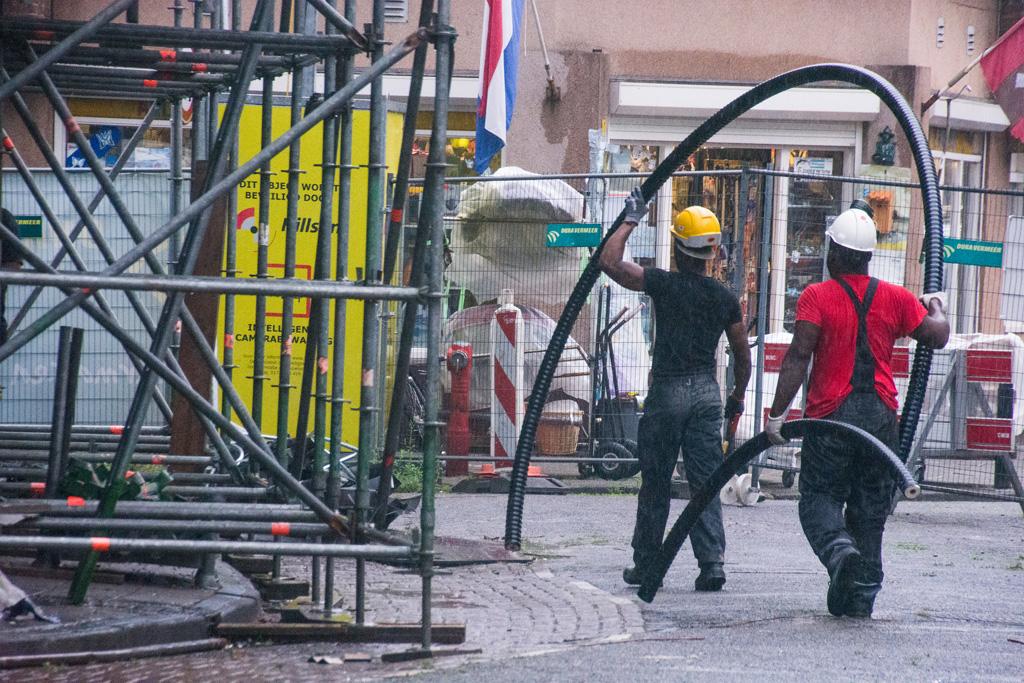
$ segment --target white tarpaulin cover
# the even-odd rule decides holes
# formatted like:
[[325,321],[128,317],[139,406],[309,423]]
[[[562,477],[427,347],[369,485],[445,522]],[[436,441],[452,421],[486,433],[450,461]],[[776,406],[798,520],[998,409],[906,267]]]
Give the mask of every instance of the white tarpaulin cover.
[[[451,261],[446,273],[451,281],[468,289],[479,303],[487,303],[497,299],[503,289],[512,289],[516,306],[529,306],[553,320],[559,316],[589,257],[589,250],[581,247],[553,248],[545,246],[548,223],[573,223],[583,221],[584,196],[564,181],[555,179],[531,179],[536,175],[514,167],[504,167],[493,174],[500,179],[474,183],[460,193],[458,217],[453,221],[450,241]],[[650,358],[642,327],[642,316],[637,315],[616,333],[614,350],[619,390],[646,394]],[[631,308],[640,304],[640,295],[612,284],[612,316],[624,307]],[[587,351],[592,350],[594,333],[586,309],[572,332]],[[553,326],[547,332],[539,325],[530,333],[540,349],[546,348]],[[580,390],[579,397],[588,400],[588,378],[573,378],[571,383]],[[540,364],[540,353],[529,361]],[[529,374],[528,385],[532,386],[534,374]],[[478,388],[474,373],[474,394]]]

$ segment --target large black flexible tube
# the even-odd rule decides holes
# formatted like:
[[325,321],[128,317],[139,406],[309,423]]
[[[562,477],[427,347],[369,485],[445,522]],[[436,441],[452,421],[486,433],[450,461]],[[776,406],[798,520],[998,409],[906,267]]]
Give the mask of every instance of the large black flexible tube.
[[[766,434],[762,432],[739,447],[713,472],[702,488],[693,491],[690,500],[666,537],[658,553],[646,571],[638,594],[641,599],[647,602],[652,601],[668,570],[694,525],[708,504],[736,472],[746,467],[749,461],[772,445]],[[785,423],[782,428],[783,435],[790,439],[811,436],[833,436],[858,442],[864,452],[876,456],[886,464],[897,480],[897,485],[908,499],[916,498],[920,492],[920,488],[900,458],[882,442],[867,432],[847,424],[828,420],[802,419]]]
[[[820,81],[841,81],[861,87],[877,95],[894,114],[910,145],[921,184],[925,218],[925,270],[924,293],[940,291],[942,287],[942,219],[937,177],[926,137],[911,107],[893,85],[875,73],[856,66],[840,64],[820,64],[795,69],[757,85],[711,116],[678,145],[640,186],[644,198],[649,200],[686,158],[726,125],[758,104],[788,89]],[[526,410],[514,460],[506,511],[505,546],[516,551],[520,548],[523,505],[527,472],[535,442],[536,430],[551,382],[569,334],[599,274],[598,258],[608,239],[621,225],[625,213],[620,213],[591,258],[569,298],[557,324],[541,363]],[[913,441],[930,369],[931,349],[918,344],[900,428],[899,456],[905,461]]]

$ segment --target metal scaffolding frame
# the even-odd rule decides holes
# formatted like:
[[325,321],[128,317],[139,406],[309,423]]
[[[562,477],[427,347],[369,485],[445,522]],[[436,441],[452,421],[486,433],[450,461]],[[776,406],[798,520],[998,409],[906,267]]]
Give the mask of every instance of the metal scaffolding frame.
[[[208,17],[195,2],[190,26],[184,0],[173,0],[171,26],[113,23],[135,0],[115,0],[87,22],[7,18],[0,24],[0,101],[10,101],[79,217],[70,231],[64,228],[11,137],[1,128],[0,166],[9,157],[63,247],[49,263],[23,247],[25,272],[0,271],[0,284],[35,286],[0,349],[0,363],[75,309],[82,310],[119,341],[139,374],[130,410],[112,438],[74,424],[74,383],[57,386],[52,435],[28,425],[0,425],[0,478],[6,478],[5,491],[38,492],[33,477],[46,479],[46,500],[31,502],[38,516],[0,539],[0,548],[31,547],[48,553],[83,552],[68,595],[74,603],[85,599],[97,561],[103,552],[181,552],[210,558],[229,552],[311,556],[312,598],[332,612],[337,557],[355,560],[356,623],[366,621],[365,561],[401,559],[414,562],[422,579],[421,647],[430,650],[436,467],[439,447],[439,365],[428,364],[420,528],[410,538],[383,531],[381,511],[391,491],[386,483],[372,500],[368,472],[382,454],[382,392],[377,388],[387,364],[382,302],[405,301],[404,343],[421,302],[428,314],[428,357],[439,357],[443,259],[443,187],[449,86],[455,33],[449,25],[450,0],[422,0],[418,29],[386,50],[383,0],[373,0],[373,20],[361,32],[355,28],[356,2],[329,0],[257,0],[248,30],[242,30],[240,0],[232,0],[228,17],[218,2]],[[393,216],[386,238],[385,102],[381,77],[414,51],[404,139],[413,133],[429,45],[435,50],[436,96],[431,141],[410,286],[391,286],[400,217]],[[255,172],[260,175],[259,235],[269,231],[271,159],[288,150],[285,277],[269,277],[267,239],[259,239],[256,278],[238,278],[235,229],[226,230],[223,277],[193,275],[216,202],[226,196],[233,219],[238,184]],[[252,368],[239,368],[228,344],[219,358],[183,297],[198,292],[224,295],[222,324],[227,335],[235,331],[235,296],[255,296],[255,329],[264,330],[268,297],[282,298],[277,434],[263,434],[267,341],[257,334]],[[156,116],[167,105],[171,113],[170,212],[164,224],[145,235],[113,183]],[[322,124],[321,188],[340,186],[333,274],[330,228],[318,231],[313,281],[295,279],[301,136]],[[67,96],[114,95],[152,101],[148,113],[112,168],[99,159],[72,113]],[[365,87],[371,88],[365,267],[361,282],[348,280],[354,96]],[[346,301],[363,301],[359,430],[351,506],[341,507],[343,406],[356,398],[344,396]],[[23,98],[25,92],[43,93],[82,154],[99,187],[89,202],[80,197]],[[169,424],[173,414],[160,380],[188,401],[204,428],[210,453],[203,456],[149,454],[146,448],[166,448],[166,431],[144,427],[145,414],[154,402]],[[213,465],[216,471],[186,475],[167,490],[192,502],[118,502],[130,463]],[[85,441],[106,447],[82,459],[110,466],[110,476],[98,502],[59,498],[57,490],[71,450]],[[294,298],[310,298],[312,305],[299,411],[289,414]],[[262,83],[260,151],[243,163],[238,154],[239,121],[253,80]],[[201,188],[190,203],[181,202],[185,175],[182,99],[193,98],[192,160],[207,162]],[[190,385],[177,354],[180,334],[187,334],[220,393],[219,406]],[[106,199],[134,244],[121,256],[113,253],[93,212]],[[273,82],[282,73],[291,73],[290,128],[275,139],[272,134]],[[146,345],[135,340],[101,292],[106,289],[123,291],[149,338]],[[394,206],[404,205],[412,145],[405,139],[394,183]],[[109,265],[90,273],[75,243],[86,233]],[[82,334],[67,330],[56,353],[65,367],[74,367]],[[44,287],[57,288],[66,298],[33,319],[29,313]],[[163,292],[163,309],[155,321],[138,298],[138,292]],[[309,70],[321,68],[325,79],[322,101],[311,107]],[[236,371],[251,372],[253,388],[248,406],[231,381]],[[313,421],[312,479],[301,481],[310,413]],[[333,225],[333,192],[321,192],[320,226]],[[209,497],[278,501],[265,503],[193,502]],[[309,542],[275,543],[283,528]],[[218,534],[247,534],[267,540],[223,541]],[[163,264],[152,250],[166,242],[171,252]],[[194,533],[195,539],[167,540],[160,534]],[[142,260],[150,274],[125,273]],[[408,366],[407,342],[398,356],[399,368]],[[394,449],[383,449],[388,475]],[[76,270],[56,270],[67,257]],[[315,33],[317,16],[324,20],[325,32]],[[0,235],[18,241],[5,225]],[[145,538],[117,537],[127,531]]]

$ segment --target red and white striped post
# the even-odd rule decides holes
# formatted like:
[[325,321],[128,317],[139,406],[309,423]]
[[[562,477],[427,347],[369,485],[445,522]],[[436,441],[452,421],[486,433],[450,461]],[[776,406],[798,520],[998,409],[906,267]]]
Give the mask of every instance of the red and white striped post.
[[491,323],[490,336],[492,351],[491,438],[490,455],[494,458],[496,467],[508,467],[513,463],[509,458],[514,455],[525,412],[524,351],[523,343],[524,331],[522,313],[513,303],[513,291],[505,288],[499,298],[499,306]]

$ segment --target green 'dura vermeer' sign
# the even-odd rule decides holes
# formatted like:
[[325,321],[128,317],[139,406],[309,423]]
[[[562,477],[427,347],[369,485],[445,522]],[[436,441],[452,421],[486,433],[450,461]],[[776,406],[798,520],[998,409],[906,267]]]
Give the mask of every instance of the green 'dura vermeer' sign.
[[547,225],[546,239],[545,243],[547,247],[596,247],[601,241],[601,225],[597,223],[552,223]]

